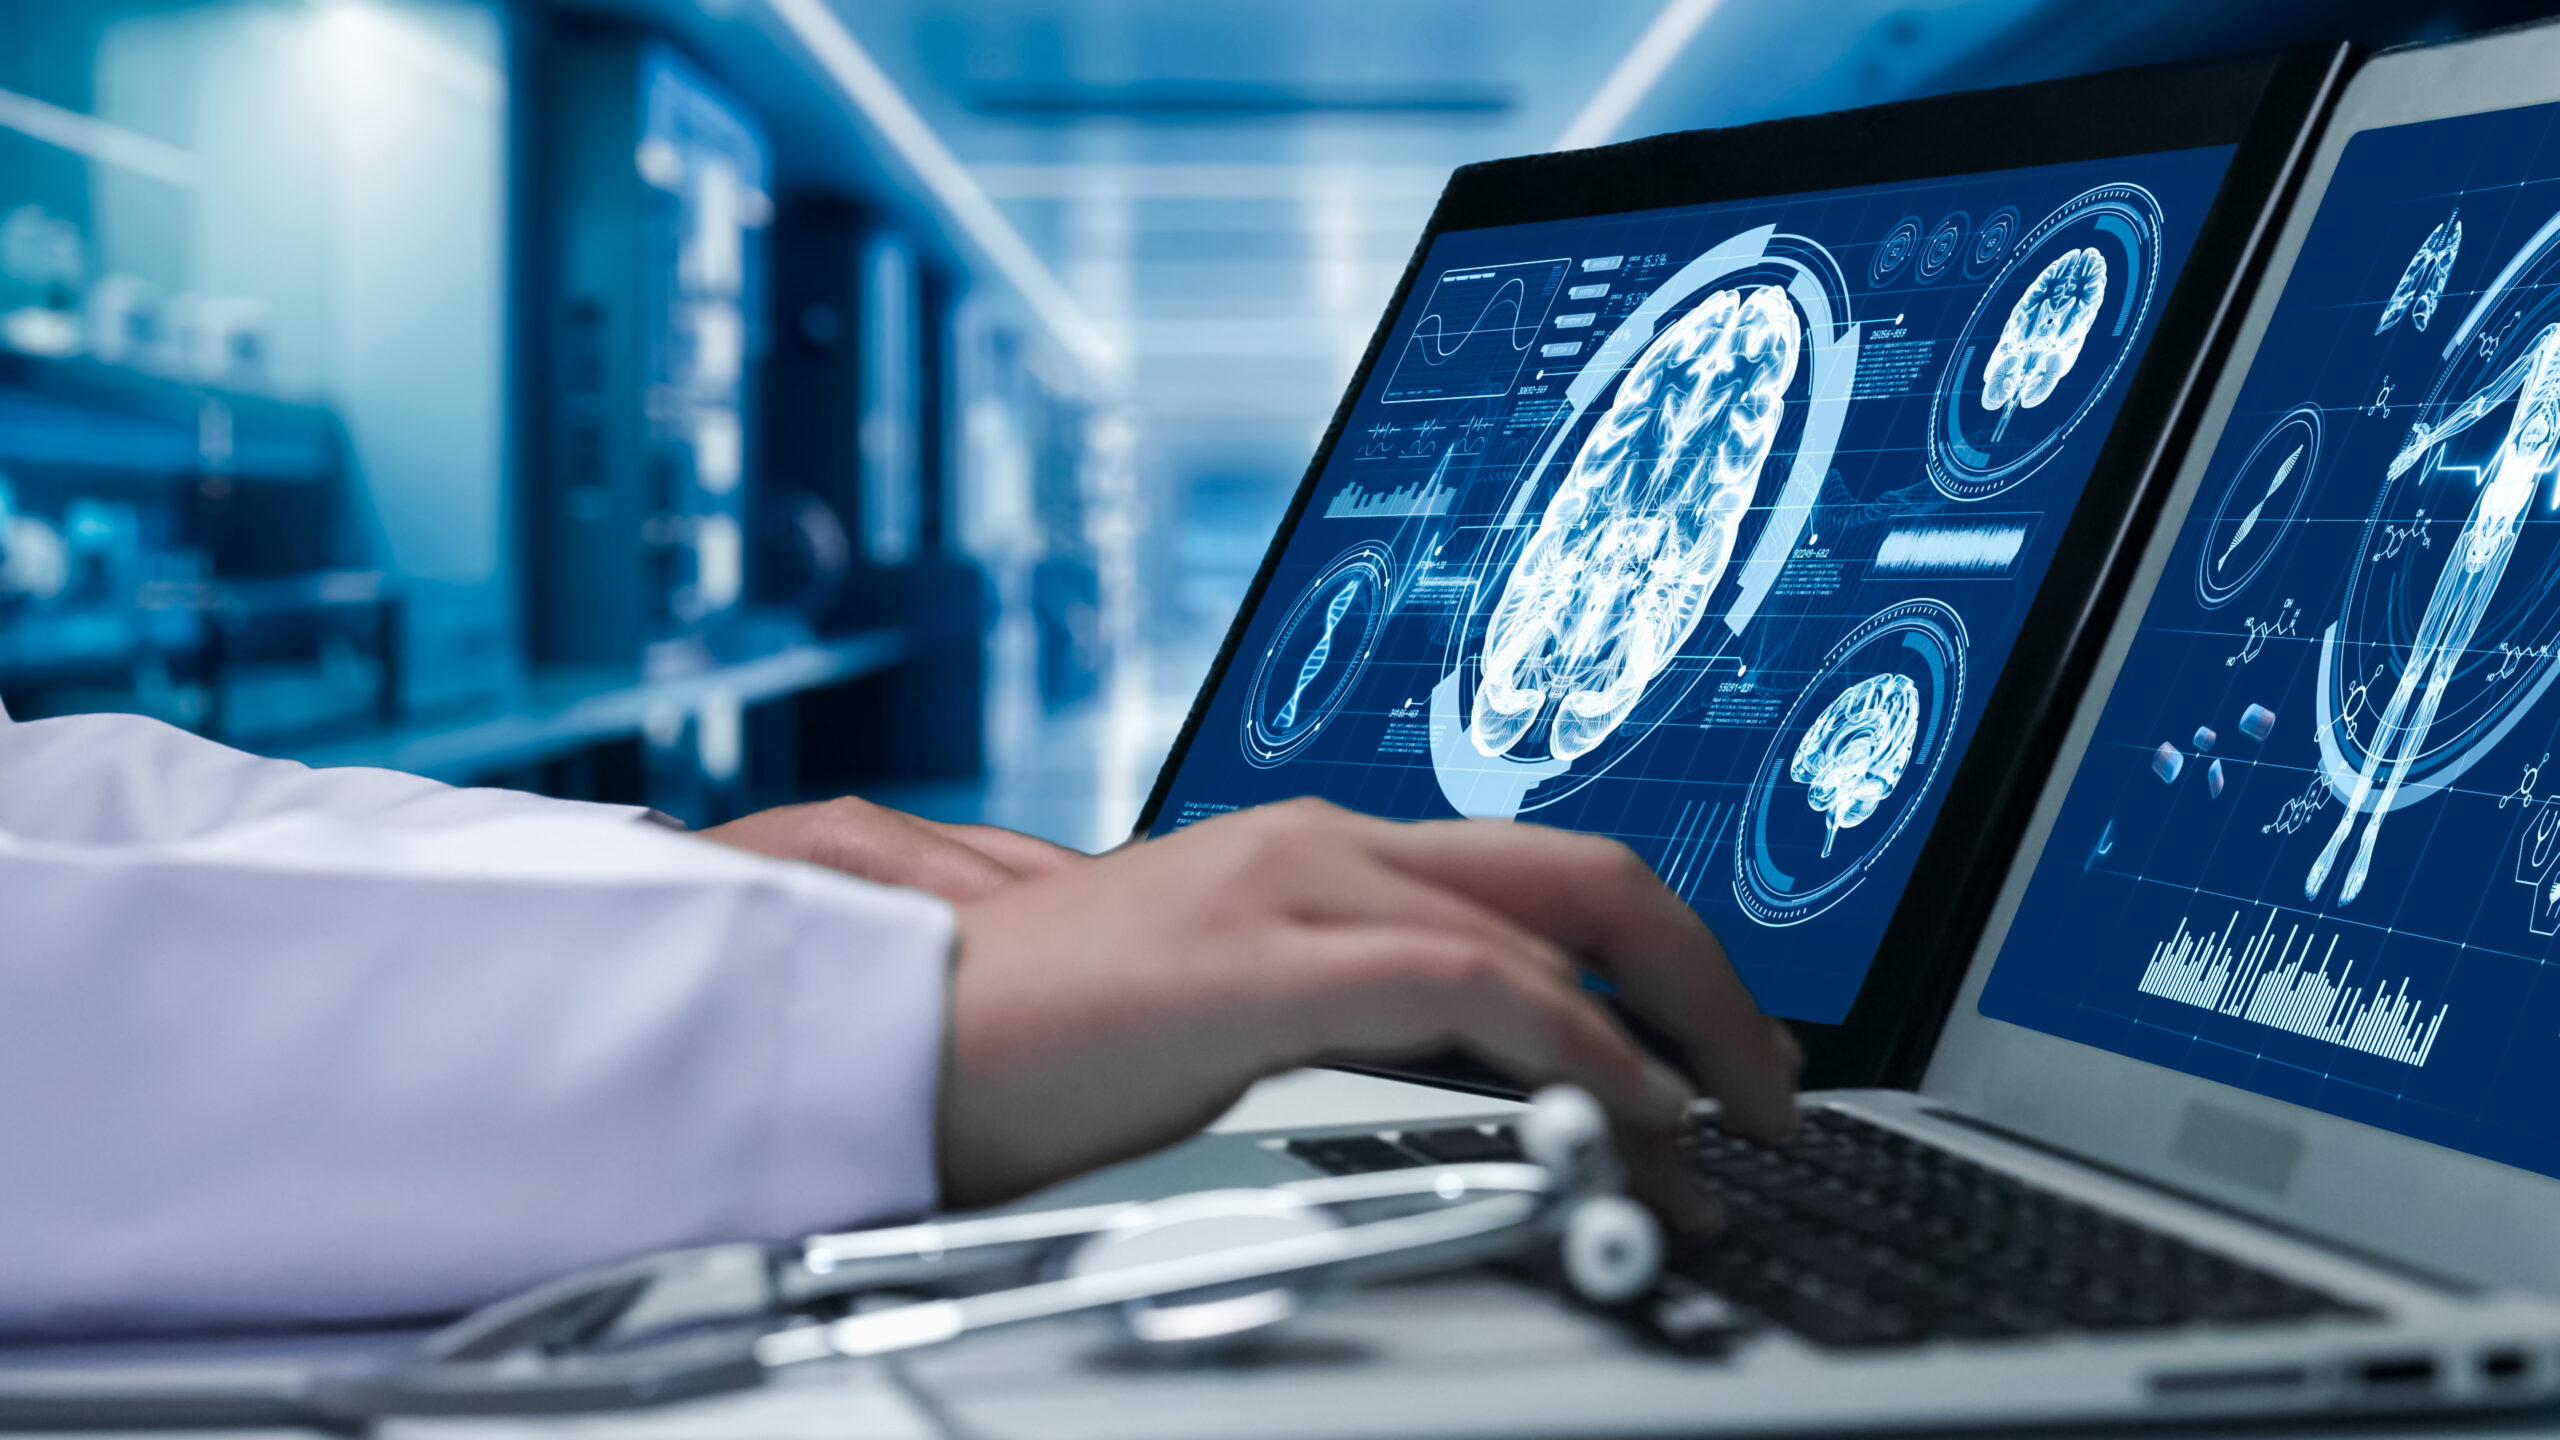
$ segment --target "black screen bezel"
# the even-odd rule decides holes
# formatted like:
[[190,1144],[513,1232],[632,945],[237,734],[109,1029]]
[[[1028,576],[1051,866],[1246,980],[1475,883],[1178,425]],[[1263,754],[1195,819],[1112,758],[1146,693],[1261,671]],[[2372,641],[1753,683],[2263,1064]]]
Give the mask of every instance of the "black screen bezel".
[[[1916,1084],[2019,839],[2043,774],[2185,446],[2315,124],[2344,80],[2351,52],[2343,45],[2128,70],[1470,165],[1454,172],[1333,415],[1149,795],[1134,833],[1151,830],[1255,610],[1314,493],[1436,239],[1454,231],[1755,199],[2222,145],[2237,147],[2039,589],[1849,1013],[1837,1026],[1789,1021],[1807,1051],[1807,1088]],[[1469,1057],[1446,1055],[1359,1070],[1513,1095],[1518,1086]]]

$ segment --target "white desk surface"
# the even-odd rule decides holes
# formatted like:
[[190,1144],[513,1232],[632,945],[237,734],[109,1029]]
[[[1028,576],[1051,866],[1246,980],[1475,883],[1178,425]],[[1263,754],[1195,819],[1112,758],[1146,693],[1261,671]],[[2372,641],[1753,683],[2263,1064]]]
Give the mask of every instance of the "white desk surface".
[[1211,1128],[1214,1134],[1337,1125],[1373,1125],[1385,1127],[1513,1111],[1524,1107],[1517,1104],[1449,1090],[1336,1071],[1305,1070],[1263,1081]]
[[[376,1427],[380,1440],[725,1440],[1000,1440],[1048,1434],[1110,1435],[1108,1424],[1097,1426],[1095,1403],[1113,1381],[1108,1375],[1084,1376],[1043,1405],[1038,1366],[1025,1366],[1018,1346],[983,1353],[961,1349],[890,1365],[866,1362],[817,1365],[784,1376],[760,1390],[638,1412],[565,1419],[394,1421]],[[1403,1387],[1409,1404],[1429,1405],[1428,1386],[1518,1368],[1568,1381],[1580,1352],[1593,1345],[1589,1325],[1548,1327],[1510,1314],[1492,1322],[1462,1294],[1442,1294],[1429,1284],[1374,1292],[1313,1318],[1308,1348],[1321,1347],[1332,1318],[1365,1309],[1365,1323],[1409,1336],[1427,1326],[1428,1370]],[[1290,1429],[1286,1416],[1304,1413],[1307,1435],[1343,1434],[1344,1414],[1326,1415],[1327,1367],[1320,1358],[1280,1387],[1263,1378],[1203,1376],[1167,1392],[1161,1379],[1129,1377],[1132,1430],[1216,1437],[1227,1429],[1264,1438]],[[1224,1134],[1296,1127],[1368,1124],[1385,1128],[1434,1120],[1484,1116],[1514,1107],[1479,1097],[1335,1072],[1303,1072],[1263,1083],[1212,1129]],[[2560,1413],[2478,1421],[2353,1422],[2168,1431],[2181,1436],[2392,1437],[2560,1435]],[[224,1440],[286,1440],[275,1432],[228,1431]],[[1187,1419],[1168,1425],[1166,1402]]]

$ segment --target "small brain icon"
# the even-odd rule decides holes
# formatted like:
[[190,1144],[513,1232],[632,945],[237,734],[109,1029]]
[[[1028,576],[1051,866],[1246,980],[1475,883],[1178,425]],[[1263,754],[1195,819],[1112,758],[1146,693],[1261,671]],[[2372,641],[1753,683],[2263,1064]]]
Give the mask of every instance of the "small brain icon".
[[1826,837],[1822,855],[1830,856],[1839,831],[1863,823],[1890,796],[1902,777],[1915,747],[1919,709],[1917,687],[1906,675],[1888,672],[1870,677],[1849,687],[1823,710],[1799,742],[1789,772],[1791,780],[1808,785],[1807,805],[1826,816]]
[[2003,412],[1991,438],[1998,441],[2018,409],[2031,409],[2044,402],[2075,363],[2102,308],[2107,290],[2107,265],[2094,247],[2070,250],[2049,264],[2025,290],[2013,307],[1984,367],[1981,400],[1983,408]]
[[2411,258],[2385,304],[2374,333],[2379,336],[2406,316],[2415,330],[2424,331],[2440,303],[2459,251],[2463,233],[2457,210],[2429,234]]
[[1776,439],[1803,345],[1802,323],[1783,291],[1768,285],[1716,291],[1653,340],[1630,367],[1611,406],[1591,431],[1517,561],[1489,619],[1469,738],[1488,758],[1507,754],[1550,713],[1549,753],[1567,760],[1588,752],[1617,728],[1694,629],[1731,557],[1736,533]]

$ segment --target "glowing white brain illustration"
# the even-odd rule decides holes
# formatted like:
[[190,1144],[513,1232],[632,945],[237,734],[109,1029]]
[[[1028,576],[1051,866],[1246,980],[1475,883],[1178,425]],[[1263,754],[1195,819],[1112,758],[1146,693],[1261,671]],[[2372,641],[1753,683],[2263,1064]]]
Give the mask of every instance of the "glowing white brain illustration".
[[2458,255],[2463,233],[2456,211],[2430,233],[2409,261],[2387,301],[2374,333],[2384,333],[2406,315],[2415,329],[2423,332],[2437,309],[2448,282],[2452,266]]
[[1807,805],[1826,816],[1826,836],[1822,854],[1829,856],[1840,830],[1861,824],[1888,798],[1902,777],[1915,747],[1919,706],[1916,686],[1906,675],[1888,672],[1870,677],[1847,688],[1822,711],[1799,742],[1789,772],[1791,779],[1808,786]]
[[1613,403],[1590,433],[1514,567],[1490,620],[1469,738],[1488,758],[1510,752],[1552,706],[1549,752],[1566,760],[1585,753],[1614,731],[1696,625],[1731,556],[1736,532],[1775,440],[1803,344],[1801,322],[1781,289],[1752,285],[1716,292],[1653,340],[1627,373]]
[[2076,361],[2105,301],[2108,268],[2102,255],[2092,247],[2066,251],[2043,270],[2015,303],[1985,364],[1980,402],[1984,408],[2003,412],[1992,438],[1998,439],[2018,409],[2033,409],[2049,397]]

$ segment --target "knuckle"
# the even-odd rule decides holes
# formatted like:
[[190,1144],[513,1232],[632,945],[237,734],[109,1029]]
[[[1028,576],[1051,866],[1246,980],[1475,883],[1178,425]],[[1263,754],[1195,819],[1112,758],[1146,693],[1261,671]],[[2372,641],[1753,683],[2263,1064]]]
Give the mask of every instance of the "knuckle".
[[1249,853],[1259,861],[1272,861],[1309,846],[1320,843],[1337,828],[1341,811],[1324,801],[1310,797],[1300,797],[1273,803],[1260,809],[1249,832]]
[[1344,812],[1326,800],[1311,796],[1301,796],[1278,802],[1266,810],[1275,825],[1291,831],[1301,833],[1319,831],[1333,825]]

